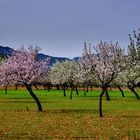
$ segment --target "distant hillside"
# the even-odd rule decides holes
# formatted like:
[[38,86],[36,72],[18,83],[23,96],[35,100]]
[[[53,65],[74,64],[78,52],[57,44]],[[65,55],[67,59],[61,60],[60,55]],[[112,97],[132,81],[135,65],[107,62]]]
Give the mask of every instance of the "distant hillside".
[[6,47],[0,46],[0,55],[5,56],[7,56],[11,55],[11,53],[15,50],[9,47]]
[[71,60],[69,58],[61,57],[55,57],[47,55],[41,53],[40,52],[37,56],[39,60],[43,60],[48,58],[49,56],[50,60],[50,64],[48,65],[52,66],[54,64],[59,61],[60,62],[66,61],[67,60]]
[[[40,52],[37,56],[39,60],[43,60],[48,58],[49,57],[50,58],[50,62],[49,65],[52,66],[54,65],[52,64],[55,64],[57,62],[62,62],[67,60],[71,60],[71,59],[64,57],[55,57],[51,56],[41,53]],[[0,55],[3,56],[10,56],[11,55],[14,50],[15,52],[15,50],[9,47],[6,47],[0,46]],[[81,57],[77,57],[73,58],[73,60],[77,60],[76,61]]]
[[77,61],[82,57],[74,57],[73,60]]

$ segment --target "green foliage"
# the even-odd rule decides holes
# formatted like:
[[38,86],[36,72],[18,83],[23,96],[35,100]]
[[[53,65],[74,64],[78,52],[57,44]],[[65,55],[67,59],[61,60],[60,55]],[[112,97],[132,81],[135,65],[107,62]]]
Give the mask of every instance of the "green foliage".
[[8,58],[4,55],[0,54],[0,61],[5,59]]

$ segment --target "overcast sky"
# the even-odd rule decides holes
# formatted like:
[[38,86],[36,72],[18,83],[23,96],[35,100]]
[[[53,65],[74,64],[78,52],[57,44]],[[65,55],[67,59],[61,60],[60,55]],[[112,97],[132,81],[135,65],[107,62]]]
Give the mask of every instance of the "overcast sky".
[[140,0],[0,0],[0,45],[7,46],[11,47],[15,49],[20,48],[23,43],[27,47],[30,45],[37,45],[41,48],[43,53],[54,56],[63,56],[72,58],[73,57],[82,55],[83,45],[85,41],[95,45],[101,40],[108,42],[111,41],[116,42],[117,40],[121,46],[127,46],[129,41],[128,34],[133,32],[133,30],[137,30],[140,26]]

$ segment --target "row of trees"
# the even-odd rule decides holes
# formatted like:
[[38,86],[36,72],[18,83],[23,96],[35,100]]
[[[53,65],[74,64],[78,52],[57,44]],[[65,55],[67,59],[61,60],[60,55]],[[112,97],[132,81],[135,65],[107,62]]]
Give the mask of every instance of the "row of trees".
[[[75,87],[79,86],[77,85],[87,86],[90,84],[94,85],[98,85],[101,87],[102,91],[99,97],[99,113],[101,118],[103,116],[102,111],[102,98],[104,94],[108,95],[107,89],[111,84],[119,87],[122,85],[127,85],[132,92],[139,98],[138,94],[135,92],[134,87],[139,86],[139,82],[140,74],[139,70],[140,66],[140,33],[134,32],[134,36],[129,35],[130,44],[126,50],[118,45],[118,43],[114,44],[110,42],[111,43],[103,42],[102,41],[96,46],[92,46],[91,48],[91,44],[85,43],[83,53],[81,58],[77,61],[67,61],[60,63],[61,62],[56,63],[53,67],[49,68],[48,67],[49,60],[41,61],[37,60],[37,53],[41,50],[37,47],[35,48],[31,47],[27,50],[23,48],[13,52],[12,56],[8,57],[8,58],[1,61],[0,70],[0,84],[4,86],[15,84],[23,84],[27,89],[36,102],[38,107],[38,111],[42,111],[42,107],[37,97],[34,93],[31,85],[39,82],[40,83],[50,82],[54,84],[62,85],[64,92],[64,96],[66,96],[65,89],[67,83],[71,88],[71,94],[70,98],[72,99],[72,93]],[[78,90],[77,93],[78,95]]]
[[72,91],[74,86],[81,85],[85,86],[92,83],[92,85],[97,85],[101,87],[102,91],[100,95],[99,96],[99,113],[101,118],[103,116],[102,111],[102,98],[105,93],[107,98],[109,101],[109,96],[107,90],[107,89],[110,85],[114,85],[118,87],[122,93],[123,98],[124,96],[123,91],[120,86],[126,86],[136,95],[137,99],[140,99],[139,95],[137,93],[134,88],[138,86],[139,88],[140,86],[140,36],[140,32],[138,32],[138,33],[134,31],[133,36],[129,35],[130,43],[130,44],[126,50],[118,45],[118,43],[114,44],[110,42],[111,43],[103,42],[102,41],[96,46],[92,46],[91,48],[91,44],[84,44],[84,48],[83,53],[81,58],[78,62],[72,61],[68,61],[61,63],[60,62],[53,66],[50,70],[48,77],[53,84],[60,84],[64,86],[65,86],[65,82],[69,84],[71,88],[71,94],[72,96]]

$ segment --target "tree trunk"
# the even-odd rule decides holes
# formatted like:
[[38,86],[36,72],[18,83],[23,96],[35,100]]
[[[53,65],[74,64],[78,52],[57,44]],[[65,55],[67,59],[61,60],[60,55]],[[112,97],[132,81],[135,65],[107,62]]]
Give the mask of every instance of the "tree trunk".
[[66,88],[67,87],[63,86],[64,97],[66,97]]
[[137,99],[140,99],[139,95],[137,93],[134,88],[129,89],[134,93]]
[[60,90],[60,85],[58,84],[56,84],[56,89],[59,90]]
[[44,90],[46,90],[46,84],[43,84]]
[[112,86],[110,86],[110,91],[112,91]]
[[36,90],[38,90],[38,88],[36,84],[33,84]]
[[69,84],[71,85],[71,90],[70,99],[72,99],[72,95],[74,88],[74,87],[73,83]]
[[50,91],[50,88],[48,84],[47,86],[47,90]]
[[102,108],[102,99],[103,95],[106,91],[106,87],[102,87],[102,91],[99,97],[99,116],[102,117],[103,117]]
[[88,94],[88,84],[86,87],[86,91]]
[[93,91],[93,86],[91,86],[91,91]]
[[48,91],[50,91],[51,87],[51,83],[49,82],[47,82],[46,85]]
[[132,88],[128,83],[128,88],[133,92],[137,99],[140,99],[139,95],[137,93],[134,88],[134,85]]
[[15,84],[15,90],[18,90],[18,84]]
[[73,89],[71,88],[70,100],[71,98],[72,100],[72,97]]
[[41,104],[39,100],[35,94],[34,93],[31,87],[31,85],[24,83],[24,84],[28,91],[35,101],[38,107],[38,111],[43,111],[42,108]]
[[76,85],[75,89],[76,87],[75,91],[76,89],[76,94],[79,95],[78,89]]
[[84,96],[86,96],[86,86],[84,84]]
[[105,94],[107,102],[108,101],[110,101],[110,97],[108,93],[108,88],[106,88]]
[[7,86],[8,85],[4,86],[5,94],[7,94]]
[[108,92],[108,88],[106,88],[105,92],[106,100],[109,101],[110,101],[110,98]]
[[121,93],[122,93],[122,97],[126,97],[124,95],[124,93],[120,85],[117,86]]
[[137,85],[140,89],[140,82],[138,82]]
[[86,92],[85,87],[84,85],[84,96],[86,96]]

